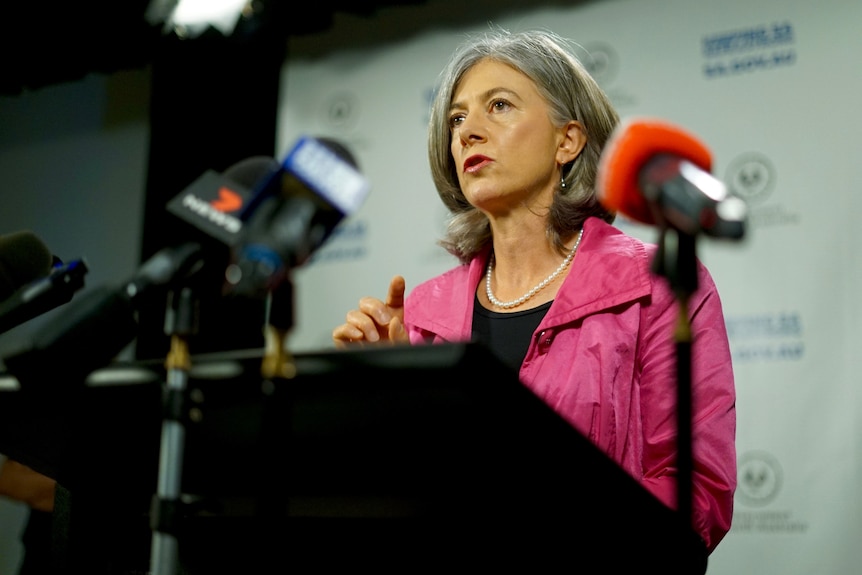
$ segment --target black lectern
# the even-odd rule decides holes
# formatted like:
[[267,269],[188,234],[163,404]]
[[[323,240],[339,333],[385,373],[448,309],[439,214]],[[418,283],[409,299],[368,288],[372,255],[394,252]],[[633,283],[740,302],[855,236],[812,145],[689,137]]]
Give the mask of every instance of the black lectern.
[[[266,381],[260,376],[261,352],[235,352],[193,358],[189,378],[188,418],[182,477],[186,501],[177,535],[182,573],[300,573],[362,568],[390,572],[493,570],[507,568],[597,570],[616,572],[657,569],[665,573],[703,574],[707,568],[704,545],[681,518],[659,502],[520,383],[478,343],[308,353],[295,356],[296,377]],[[0,446],[50,472],[62,486],[56,517],[67,537],[58,549],[60,570],[115,573],[134,572],[147,560],[149,501],[155,489],[164,369],[158,363],[114,364],[91,374],[85,387],[63,391],[63,404],[48,411],[65,414],[60,448],[47,457],[20,435],[0,440]],[[45,411],[51,395],[25,390],[2,398],[4,414]]]

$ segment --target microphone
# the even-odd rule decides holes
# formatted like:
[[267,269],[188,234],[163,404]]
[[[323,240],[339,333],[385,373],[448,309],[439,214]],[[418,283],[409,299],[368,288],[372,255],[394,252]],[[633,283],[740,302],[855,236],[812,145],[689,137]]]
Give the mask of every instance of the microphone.
[[52,378],[67,381],[82,381],[90,372],[107,364],[127,345],[133,341],[138,332],[137,310],[142,298],[193,277],[201,267],[200,244],[188,243],[175,248],[165,248],[146,261],[132,277],[117,286],[101,285],[84,294],[36,332],[30,341],[4,359],[4,363],[9,373],[18,378],[23,391],[27,381],[50,386]]
[[34,281],[18,290],[11,297],[0,303],[0,334],[70,301],[75,293],[84,286],[84,276],[88,271],[86,263],[82,260],[76,260],[69,263],[55,267],[47,277]]
[[700,232],[717,238],[740,239],[744,235],[747,206],[741,198],[730,195],[725,184],[710,174],[712,160],[710,151],[701,141],[679,128],[661,120],[644,118],[630,118],[620,123],[608,139],[599,161],[596,183],[598,199],[609,210],[621,213],[636,221],[650,225],[669,225],[692,236]]
[[[258,185],[280,170],[281,163],[269,156],[253,156],[236,162],[221,173],[209,169],[166,203],[166,210],[185,224],[204,248],[204,268],[198,276],[195,313],[200,325],[193,328],[202,336],[196,338],[195,346],[219,349],[236,346],[256,345],[259,337],[259,325],[253,325],[254,319],[263,314],[261,302],[232,292],[232,286],[226,279],[226,271],[232,261],[232,250],[240,243],[242,229],[245,224],[241,216]],[[138,356],[161,352],[158,334],[165,335],[170,325],[161,323],[157,318],[164,315],[168,323],[174,316],[170,307],[154,303],[141,310],[141,334],[136,352]]]
[[53,256],[43,241],[30,231],[19,231],[0,237],[0,301],[4,301],[14,294],[21,287],[50,273],[53,263]]
[[184,281],[196,275],[204,265],[203,248],[199,243],[189,242],[179,246],[164,248],[149,258],[138,270],[135,275],[120,286],[119,290],[130,302],[135,303],[152,289],[159,288],[167,288],[180,281]]
[[207,171],[194,181],[184,190],[168,202],[167,210],[225,246],[233,247],[240,241],[243,222],[241,216],[244,207],[258,183],[279,170],[280,166],[276,160],[269,157],[258,156],[242,160],[231,166],[222,175],[212,169]]
[[234,258],[226,273],[227,279],[237,293],[245,295],[260,295],[277,289],[291,270],[305,263],[314,251],[324,243],[341,220],[357,211],[367,197],[370,187],[368,180],[360,173],[355,158],[343,144],[328,138],[315,138],[307,136],[299,139],[278,170],[263,181],[241,215],[244,222],[239,243],[233,250]]

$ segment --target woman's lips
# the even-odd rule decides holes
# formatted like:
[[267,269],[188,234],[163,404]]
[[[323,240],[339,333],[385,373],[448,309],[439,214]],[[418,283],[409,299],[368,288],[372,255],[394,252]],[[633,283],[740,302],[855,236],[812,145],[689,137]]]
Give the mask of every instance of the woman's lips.
[[463,169],[464,173],[474,173],[482,169],[485,165],[490,164],[492,160],[485,156],[479,155],[475,155],[470,157],[465,161],[463,165]]

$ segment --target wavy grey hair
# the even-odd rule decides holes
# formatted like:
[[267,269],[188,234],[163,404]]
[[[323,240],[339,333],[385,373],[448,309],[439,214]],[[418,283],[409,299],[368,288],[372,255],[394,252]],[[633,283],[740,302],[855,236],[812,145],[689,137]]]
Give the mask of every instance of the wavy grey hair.
[[447,230],[439,244],[465,264],[491,241],[490,225],[486,216],[468,202],[460,187],[450,147],[451,137],[449,115],[453,94],[464,73],[481,60],[489,59],[507,64],[530,78],[549,105],[552,123],[560,127],[572,120],[580,121],[588,141],[579,157],[563,168],[564,187],[558,184],[548,216],[547,236],[563,254],[565,250],[564,242],[581,228],[587,218],[593,215],[612,223],[615,216],[599,203],[595,190],[596,173],[600,155],[606,141],[619,121],[619,116],[606,95],[575,55],[569,41],[548,30],[509,32],[500,28],[472,36],[459,46],[438,78],[438,90],[432,104],[429,125],[428,148],[432,177],[440,197],[450,212]]

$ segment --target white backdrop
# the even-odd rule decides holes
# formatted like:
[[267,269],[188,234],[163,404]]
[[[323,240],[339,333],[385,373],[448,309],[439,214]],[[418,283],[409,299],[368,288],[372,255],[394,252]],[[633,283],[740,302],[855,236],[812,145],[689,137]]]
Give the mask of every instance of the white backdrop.
[[[860,64],[862,3],[857,0],[790,1],[724,0],[607,0],[570,8],[542,9],[489,21],[511,29],[546,27],[571,38],[585,48],[582,55],[623,116],[650,115],[676,123],[701,138],[713,151],[714,173],[748,201],[751,209],[747,239],[734,243],[699,239],[698,252],[714,274],[725,306],[737,383],[739,480],[733,528],[710,559],[709,575],[759,573],[843,575],[857,571],[862,555],[862,508],[857,494],[862,451],[858,441],[862,403],[857,392],[860,312],[853,303],[862,286],[859,258],[849,237],[860,207],[857,131],[862,127]],[[283,71],[278,145],[284,154],[301,134],[332,136],[349,145],[373,188],[364,208],[341,225],[338,234],[304,267],[295,271],[297,321],[288,344],[296,352],[331,346],[330,332],[362,295],[384,296],[391,275],[404,274],[409,288],[456,263],[435,242],[442,231],[445,213],[430,180],[425,147],[427,111],[437,73],[463,34],[484,26],[429,30],[373,48],[342,50],[323,56],[293,56]],[[414,14],[413,7],[386,10],[372,23],[340,18],[333,34],[361,34],[363,26],[393,24]],[[620,220],[617,225],[645,239],[655,239],[655,230]]]
[[[483,10],[493,22],[511,28],[548,27],[581,43],[590,68],[623,115],[652,115],[677,123],[700,137],[713,151],[715,173],[751,202],[749,235],[743,243],[699,242],[699,253],[713,272],[725,305],[737,382],[739,478],[733,529],[711,557],[709,575],[745,573],[843,575],[857,572],[862,556],[862,505],[857,494],[862,463],[859,426],[862,416],[858,371],[860,311],[852,304],[862,289],[862,268],[850,237],[860,205],[857,132],[862,126],[862,80],[859,0],[723,0],[600,0],[569,8],[531,10],[497,19],[493,1]],[[411,287],[455,263],[435,242],[443,230],[444,212],[430,181],[425,150],[427,111],[437,72],[464,33],[482,28],[482,24],[432,24],[421,6],[388,9],[371,18],[339,16],[333,31],[292,40],[295,57],[285,66],[281,94],[279,151],[285,154],[300,134],[330,135],[351,147],[373,188],[365,205],[307,265],[295,272],[297,320],[288,345],[296,352],[331,346],[330,331],[363,294],[384,295],[391,275],[402,273]],[[92,76],[85,82],[53,87],[17,99],[0,97],[0,169],[5,181],[0,233],[30,227],[64,260],[86,256],[92,268],[87,285],[123,279],[137,268],[146,165],[147,131],[145,111],[125,122],[106,114],[104,79]],[[24,511],[20,505],[0,500],[0,575],[13,572]],[[401,38],[358,50],[343,38],[375,37],[401,27]],[[135,73],[108,80],[109,86],[146,92],[147,86]],[[321,57],[303,47],[330,44],[346,46]],[[655,230],[619,222],[620,226],[648,240]],[[27,128],[16,133],[19,119]]]

